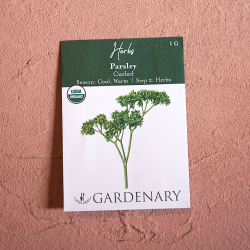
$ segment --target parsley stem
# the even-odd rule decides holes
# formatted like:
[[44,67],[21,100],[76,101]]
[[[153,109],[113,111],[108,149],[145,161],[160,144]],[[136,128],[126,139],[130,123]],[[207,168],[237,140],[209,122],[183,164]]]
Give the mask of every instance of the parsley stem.
[[124,164],[124,173],[125,185],[125,189],[129,188],[128,187],[128,183],[127,170],[127,164],[128,163]]

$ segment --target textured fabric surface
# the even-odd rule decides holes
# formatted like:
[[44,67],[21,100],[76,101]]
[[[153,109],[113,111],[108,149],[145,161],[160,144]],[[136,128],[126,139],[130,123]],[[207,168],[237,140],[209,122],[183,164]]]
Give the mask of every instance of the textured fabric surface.
[[[0,249],[221,249],[249,249],[250,215],[249,211],[250,199],[249,191],[250,139],[250,21],[250,0],[185,1],[155,0],[122,1],[118,0],[81,0],[0,0],[0,136]],[[60,40],[160,37],[184,36],[188,137],[190,172],[191,209],[63,213],[61,78]]]

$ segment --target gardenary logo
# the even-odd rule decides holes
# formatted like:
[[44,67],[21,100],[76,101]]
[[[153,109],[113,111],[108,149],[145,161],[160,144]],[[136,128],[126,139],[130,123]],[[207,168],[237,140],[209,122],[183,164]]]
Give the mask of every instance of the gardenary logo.
[[67,93],[67,97],[69,101],[75,104],[79,104],[79,103],[83,102],[86,97],[86,92],[84,88],[78,85],[73,85],[75,86],[72,86],[68,89]]
[[74,197],[74,200],[79,204],[87,204],[91,199],[91,197],[89,197],[85,202],[84,199],[85,193],[81,193],[79,200],[78,199]]

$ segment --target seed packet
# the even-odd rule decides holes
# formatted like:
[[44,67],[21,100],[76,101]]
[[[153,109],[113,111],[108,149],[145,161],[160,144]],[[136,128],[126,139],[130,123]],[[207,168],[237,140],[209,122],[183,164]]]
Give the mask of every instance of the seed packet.
[[65,41],[61,41],[62,71],[62,102],[63,124],[63,170],[64,192],[64,211],[84,211],[146,209],[189,208],[190,204],[188,157],[185,86],[183,46],[183,37],[173,37],[169,38],[153,38]]

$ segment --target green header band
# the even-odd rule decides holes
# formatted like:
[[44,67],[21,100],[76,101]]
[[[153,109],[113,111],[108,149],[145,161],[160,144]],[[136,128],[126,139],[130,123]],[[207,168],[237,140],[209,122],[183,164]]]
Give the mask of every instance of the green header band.
[[173,84],[185,84],[184,69],[183,42],[183,37],[173,37],[169,38],[150,38],[128,39],[92,40],[66,41],[61,41],[62,67],[62,87],[71,87],[72,85],[89,86],[108,86],[131,85]]

